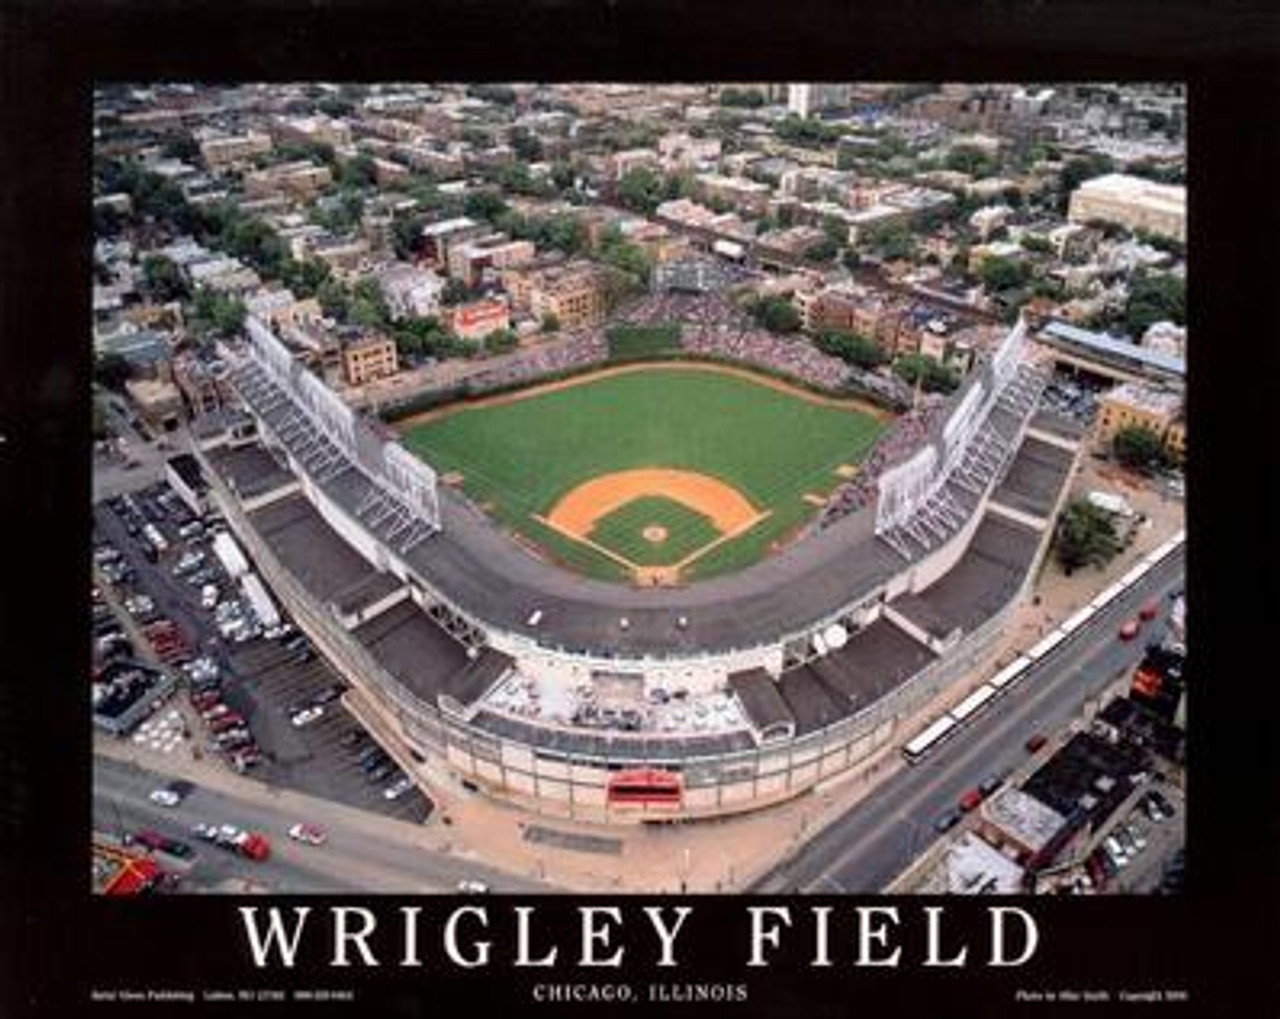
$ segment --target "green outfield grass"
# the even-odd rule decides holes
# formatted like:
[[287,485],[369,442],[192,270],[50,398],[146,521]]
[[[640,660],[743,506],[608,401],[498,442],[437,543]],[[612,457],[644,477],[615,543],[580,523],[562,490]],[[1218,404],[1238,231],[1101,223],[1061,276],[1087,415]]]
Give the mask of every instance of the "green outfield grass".
[[[720,536],[713,523],[704,516],[675,501],[660,497],[640,497],[599,519],[588,536],[591,540],[641,566],[669,566],[678,563],[698,549],[707,545]],[[643,534],[644,529],[652,525],[662,526],[668,533],[666,539],[660,543],[650,542]]]
[[[859,462],[885,425],[858,410],[816,404],[748,379],[716,372],[657,368],[606,377],[503,404],[467,408],[402,430],[404,445],[443,472],[460,471],[467,495],[526,538],[546,549],[552,557],[594,577],[617,580],[626,575],[615,562],[532,519],[533,514],[546,514],[562,496],[582,482],[605,473],[641,467],[686,469],[710,474],[730,484],[770,516],[743,535],[716,548],[695,563],[691,576],[708,576],[748,566],[814,514],[817,508],[802,498],[807,493],[826,495],[842,481],[833,471],[840,464]],[[667,523],[669,548],[696,540],[700,515],[690,512]]]

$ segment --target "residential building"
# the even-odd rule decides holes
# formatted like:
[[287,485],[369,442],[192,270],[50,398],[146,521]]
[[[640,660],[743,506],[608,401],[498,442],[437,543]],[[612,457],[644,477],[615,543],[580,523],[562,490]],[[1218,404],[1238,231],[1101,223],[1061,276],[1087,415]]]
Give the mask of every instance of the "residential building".
[[270,129],[277,142],[310,143],[326,144],[336,148],[350,145],[352,140],[351,128],[344,121],[318,114],[313,116],[299,117],[278,117],[273,120]]
[[410,170],[400,163],[389,159],[375,158],[373,161],[376,184],[380,187],[384,187],[396,181],[407,178],[410,174]]
[[369,244],[365,239],[357,237],[347,238],[329,238],[315,239],[309,246],[312,256],[326,263],[337,277],[345,281],[350,281],[367,267],[370,251]]
[[422,248],[423,258],[429,263],[438,268],[447,267],[451,245],[459,245],[489,233],[491,229],[488,224],[476,222],[468,217],[461,216],[425,225],[422,229]]
[[343,374],[347,384],[354,386],[396,374],[399,370],[396,346],[390,338],[379,336],[370,336],[344,347],[342,351],[342,362]]
[[713,166],[720,158],[722,151],[722,144],[720,138],[695,138],[684,132],[672,132],[661,137],[658,142],[658,151],[664,166],[668,169],[699,169]]
[[173,360],[172,369],[173,380],[181,395],[191,418],[218,411],[231,402],[231,391],[227,383],[225,372],[219,374],[209,365],[190,354],[185,354]]
[[1186,186],[1162,184],[1138,177],[1113,173],[1084,182],[1071,195],[1068,214],[1069,221],[1080,223],[1100,221],[1122,225],[1132,230],[1142,230],[1181,242],[1185,241],[1186,207]]
[[1171,455],[1180,458],[1185,450],[1185,425],[1184,392],[1179,388],[1128,382],[1115,387],[1099,399],[1095,436],[1099,444],[1109,444],[1117,432],[1128,427],[1143,427],[1158,435]]
[[319,320],[324,316],[318,300],[314,298],[299,299],[287,288],[263,290],[248,297],[245,301],[246,311],[262,321],[277,332],[285,327],[301,328]]
[[203,161],[209,169],[221,169],[251,160],[256,156],[271,152],[273,147],[272,139],[266,134],[251,131],[244,134],[232,135],[206,134],[198,143]]
[[177,386],[170,381],[157,379],[131,379],[125,382],[126,392],[137,408],[140,416],[154,431],[163,432],[175,430],[181,421],[184,407],[182,396]]
[[765,214],[772,189],[766,184],[740,177],[727,177],[714,173],[698,174],[695,179],[701,196],[704,201],[712,202],[717,199],[745,213],[757,216]]
[[449,325],[453,332],[463,339],[474,340],[482,339],[494,331],[509,328],[510,324],[510,313],[506,301],[498,298],[485,298],[480,300],[454,306],[448,313]]
[[480,282],[485,268],[500,269],[515,266],[532,260],[535,254],[535,245],[529,240],[512,240],[504,234],[496,233],[453,246],[450,250],[448,260],[448,272],[451,277],[462,280],[471,288]]
[[446,281],[433,272],[407,263],[394,263],[377,271],[377,278],[392,317],[397,320],[406,317],[417,317],[422,318],[439,315],[440,310],[440,300]]
[[605,163],[606,172],[611,179],[618,180],[631,171],[642,167],[657,168],[659,163],[658,153],[651,149],[642,148],[615,152],[606,158]]
[[276,195],[286,195],[300,201],[308,201],[332,183],[332,175],[328,167],[303,160],[274,166],[247,174],[244,179],[245,193],[251,198],[264,198]]
[[787,104],[788,112],[803,118],[808,118],[822,111],[848,106],[850,99],[850,86],[845,84],[819,83],[821,84],[789,84],[787,95]]
[[606,313],[606,299],[603,272],[597,267],[583,263],[572,263],[559,269],[544,271],[531,289],[530,304],[533,315],[540,319],[549,314],[554,315],[563,329],[570,330],[597,325],[603,321]]

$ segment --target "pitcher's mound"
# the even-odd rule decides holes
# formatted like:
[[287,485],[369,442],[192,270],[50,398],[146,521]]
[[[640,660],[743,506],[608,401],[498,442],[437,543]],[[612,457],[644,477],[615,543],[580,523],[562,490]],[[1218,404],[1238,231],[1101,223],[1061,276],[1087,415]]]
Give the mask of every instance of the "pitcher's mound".
[[668,536],[666,528],[659,525],[651,525],[643,528],[642,535],[645,540],[653,544],[660,544],[666,540]]

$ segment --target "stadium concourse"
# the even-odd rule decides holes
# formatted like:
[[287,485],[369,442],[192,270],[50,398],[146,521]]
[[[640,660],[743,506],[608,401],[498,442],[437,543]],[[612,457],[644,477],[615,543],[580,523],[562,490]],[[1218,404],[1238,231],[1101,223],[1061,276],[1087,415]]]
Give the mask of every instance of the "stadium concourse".
[[[677,589],[639,589],[580,578],[525,551],[458,492],[435,484],[435,473],[325,392],[274,336],[251,319],[246,340],[223,351],[246,414],[199,428],[198,456],[217,504],[281,602],[399,742],[397,759],[422,763],[420,777],[444,775],[547,813],[600,822],[707,817],[780,802],[850,770],[882,747],[909,736],[914,714],[989,650],[1028,588],[1079,453],[1079,437],[1038,407],[1047,372],[1025,353],[1025,328],[1018,324],[948,401],[894,429],[859,497],[804,538],[747,570]],[[742,323],[702,323],[694,331],[740,345]]]

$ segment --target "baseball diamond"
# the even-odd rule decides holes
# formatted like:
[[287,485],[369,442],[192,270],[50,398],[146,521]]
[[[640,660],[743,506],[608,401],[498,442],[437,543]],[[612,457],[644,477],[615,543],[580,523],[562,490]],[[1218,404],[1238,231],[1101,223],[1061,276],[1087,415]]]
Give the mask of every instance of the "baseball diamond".
[[[461,408],[404,426],[404,444],[442,471],[459,473],[466,495],[550,558],[595,578],[645,582],[644,567],[673,567],[664,577],[689,581],[740,569],[776,550],[821,508],[820,500],[842,483],[841,467],[861,459],[885,425],[856,407],[735,372],[686,364],[591,376],[489,405]],[[647,540],[642,532],[648,524],[665,528],[664,541]]]

